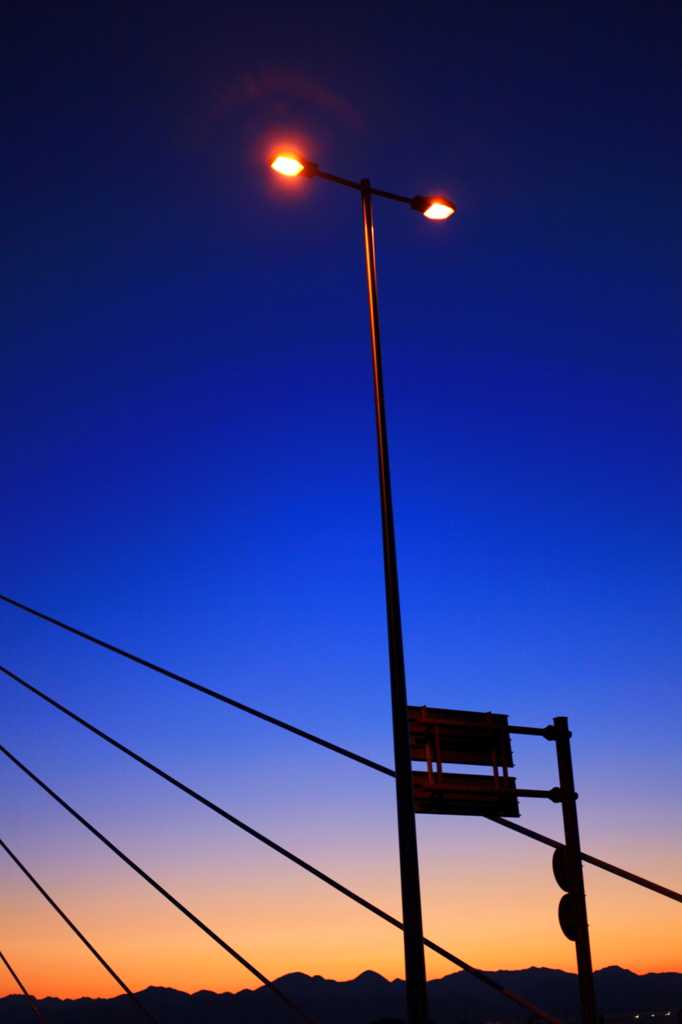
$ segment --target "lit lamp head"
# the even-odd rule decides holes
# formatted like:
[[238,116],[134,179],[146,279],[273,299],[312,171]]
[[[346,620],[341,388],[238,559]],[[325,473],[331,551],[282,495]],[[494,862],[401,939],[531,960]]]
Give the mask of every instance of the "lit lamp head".
[[446,219],[453,214],[456,210],[455,204],[440,196],[432,197],[416,196],[411,203],[411,208],[421,213],[427,218],[433,220],[442,220]]
[[270,159],[269,163],[272,169],[285,176],[290,177],[294,177],[298,176],[310,178],[314,177],[318,169],[318,165],[307,160],[295,152],[287,151],[277,151]]

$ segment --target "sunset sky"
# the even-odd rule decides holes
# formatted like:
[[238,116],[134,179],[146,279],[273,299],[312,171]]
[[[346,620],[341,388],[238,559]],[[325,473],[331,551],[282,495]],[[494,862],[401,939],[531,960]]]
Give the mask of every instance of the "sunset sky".
[[[543,726],[560,714],[570,718],[583,849],[681,891],[682,778],[680,219],[680,6],[666,1],[444,0],[346,2],[9,0],[2,11],[3,139],[0,592],[287,721],[390,766],[392,747],[371,371],[359,196],[326,181],[280,179],[266,163],[276,145],[292,146],[333,173],[407,195],[444,195],[457,202],[457,215],[437,224],[398,204],[375,200],[379,288],[409,700],[417,704],[508,714],[513,724]],[[392,915],[400,916],[393,781],[3,605],[0,609],[0,663]],[[343,980],[371,970],[404,977],[401,933],[274,854],[4,677],[0,679],[0,741],[267,976],[297,971]],[[237,990],[259,984],[2,757],[0,835],[132,989]],[[575,968],[574,948],[559,930],[550,850],[481,818],[418,817],[425,935],[481,969]],[[115,996],[116,984],[0,850],[0,949],[35,996]],[[586,881],[594,963],[636,971],[682,971],[682,906],[587,866]],[[513,740],[518,785],[540,789],[557,784],[553,747],[541,738]],[[561,839],[559,806],[525,799],[520,823]],[[453,965],[427,952],[429,978],[451,973]],[[0,997],[18,990],[2,967]]]

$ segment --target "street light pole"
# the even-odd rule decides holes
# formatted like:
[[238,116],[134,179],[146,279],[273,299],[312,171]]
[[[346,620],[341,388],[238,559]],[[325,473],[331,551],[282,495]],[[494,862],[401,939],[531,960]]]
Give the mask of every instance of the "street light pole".
[[404,659],[387,433],[385,413],[374,238],[370,184],[369,179],[362,179],[361,184],[365,255],[369,306],[381,504],[383,548],[395,766],[396,793],[404,936],[408,1024],[428,1024],[428,1014],[417,841],[413,793]]
[[381,505],[383,548],[395,765],[397,814],[402,901],[408,1024],[428,1024],[428,1011],[417,843],[402,631],[383,383],[373,222],[371,200],[373,195],[403,203],[432,220],[444,220],[455,212],[454,204],[440,196],[432,197],[416,196],[412,198],[372,188],[368,179],[356,182],[321,171],[316,164],[295,153],[275,153],[270,162],[273,169],[287,176],[318,177],[361,191],[372,354]]

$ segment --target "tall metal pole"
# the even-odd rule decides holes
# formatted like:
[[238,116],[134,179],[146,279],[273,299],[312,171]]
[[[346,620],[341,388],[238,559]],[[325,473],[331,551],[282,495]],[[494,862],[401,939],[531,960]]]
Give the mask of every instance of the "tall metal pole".
[[408,1020],[409,1024],[428,1024],[428,1015],[417,842],[414,807],[404,659],[387,435],[384,400],[373,223],[369,179],[362,179],[361,189],[372,352],[381,504],[384,565],[396,782],[397,813],[402,900]]
[[567,717],[556,717],[554,721],[560,787],[563,792],[562,807],[565,836],[565,865],[571,903],[571,923],[575,941],[582,1012],[584,1024],[598,1024],[583,875],[570,743],[570,735]]

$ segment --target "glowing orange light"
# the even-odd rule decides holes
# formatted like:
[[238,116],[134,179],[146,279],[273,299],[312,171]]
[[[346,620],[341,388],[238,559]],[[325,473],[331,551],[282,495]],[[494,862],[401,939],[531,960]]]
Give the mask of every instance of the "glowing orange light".
[[304,169],[305,165],[297,155],[290,153],[278,153],[270,160],[270,166],[277,172],[286,176],[298,176]]
[[454,207],[447,201],[439,197],[437,197],[429,201],[430,205],[423,211],[425,217],[435,220],[443,220],[452,215],[455,211]]

